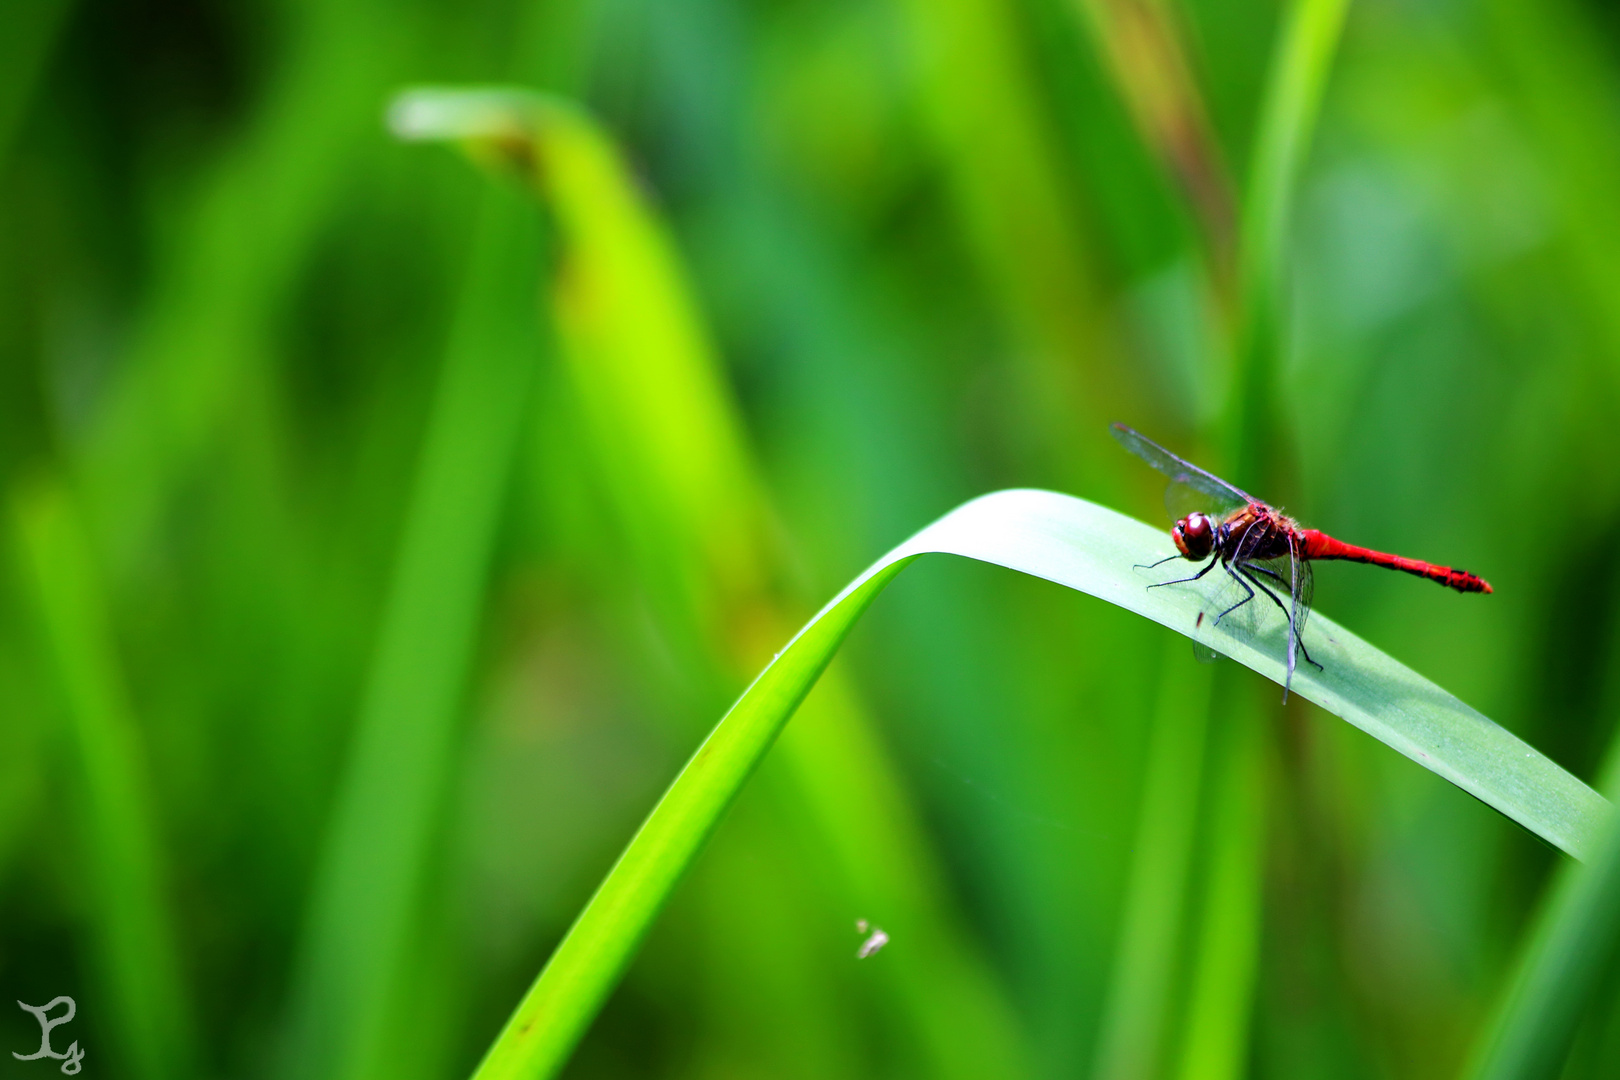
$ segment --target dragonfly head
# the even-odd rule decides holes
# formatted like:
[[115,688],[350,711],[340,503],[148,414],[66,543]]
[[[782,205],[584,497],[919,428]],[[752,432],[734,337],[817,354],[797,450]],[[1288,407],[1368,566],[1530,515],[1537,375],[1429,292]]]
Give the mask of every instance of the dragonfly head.
[[1178,520],[1172,530],[1172,539],[1181,555],[1190,560],[1201,560],[1208,557],[1214,546],[1214,523],[1208,515],[1196,511]]

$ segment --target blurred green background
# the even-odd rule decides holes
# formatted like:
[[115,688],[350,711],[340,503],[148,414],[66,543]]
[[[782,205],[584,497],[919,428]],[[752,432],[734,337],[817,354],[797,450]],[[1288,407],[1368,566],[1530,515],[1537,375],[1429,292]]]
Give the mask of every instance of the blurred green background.
[[[1319,570],[1316,606],[1595,783],[1620,705],[1615,633],[1620,348],[1620,23],[1606,4],[1548,0],[1366,0],[1351,6],[1282,237],[1273,350],[1234,451],[1228,345],[1246,303],[1240,213],[1285,7],[1271,0],[126,0],[13,0],[0,7],[0,447],[7,535],[0,604],[0,1002],[72,995],[89,1077],[462,1077],[467,1074],[653,801],[729,701],[810,612],[892,544],[968,497],[1003,486],[1051,486],[1161,521],[1159,481],[1105,435],[1122,419],[1345,539],[1477,570],[1498,592],[1476,599],[1349,564]],[[1181,638],[1057,587],[972,563],[918,564],[880,600],[714,839],[568,1069],[582,1077],[1430,1077],[1457,1074],[1497,998],[1556,856],[1510,823],[1378,743],[1243,671],[1198,666]],[[389,136],[383,113],[396,90],[415,83],[522,84],[580,102],[622,154],[538,184]],[[1610,1076],[1620,1047],[1620,971],[1586,1017],[1567,1076]],[[0,1050],[36,1047],[33,1017],[0,1008]],[[893,943],[857,962],[857,918],[885,927]],[[53,1065],[4,1057],[0,1076],[41,1076]]]

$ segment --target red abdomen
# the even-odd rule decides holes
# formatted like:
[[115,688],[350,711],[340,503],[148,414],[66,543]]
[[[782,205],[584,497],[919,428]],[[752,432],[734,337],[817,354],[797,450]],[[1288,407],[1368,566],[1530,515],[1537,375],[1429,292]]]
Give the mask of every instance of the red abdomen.
[[1345,543],[1314,529],[1301,530],[1305,557],[1313,559],[1354,561],[1387,567],[1425,578],[1461,592],[1492,593],[1493,589],[1484,579],[1466,571],[1407,558]]

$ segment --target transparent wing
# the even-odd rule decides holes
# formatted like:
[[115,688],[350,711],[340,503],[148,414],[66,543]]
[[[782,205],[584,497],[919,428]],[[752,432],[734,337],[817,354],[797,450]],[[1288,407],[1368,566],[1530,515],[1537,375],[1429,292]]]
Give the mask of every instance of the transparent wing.
[[1167,482],[1163,501],[1168,520],[1174,522],[1194,512],[1206,512],[1219,518],[1240,507],[1217,500],[1186,482],[1185,478],[1172,478]]
[[1286,555],[1279,558],[1238,562],[1239,571],[1268,595],[1270,601],[1282,610],[1283,617],[1290,625],[1287,642],[1287,677],[1284,684],[1284,702],[1300,657],[1314,664],[1303,644],[1303,633],[1310,613],[1314,587],[1314,577],[1310,560]]
[[1301,640],[1305,626],[1311,611],[1314,594],[1314,579],[1311,560],[1301,559],[1296,562],[1297,579],[1295,586],[1295,601],[1297,612],[1295,619],[1295,633]]
[[[1124,446],[1170,479],[1173,487],[1188,488],[1204,501],[1204,505],[1189,508],[1217,513],[1238,508],[1256,500],[1241,490],[1206,471],[1180,458],[1124,424],[1116,423],[1111,426],[1112,434]],[[1174,513],[1177,507],[1171,503],[1181,504],[1186,501],[1183,494],[1172,491],[1166,507]]]
[[[1291,609],[1294,613],[1296,632],[1302,635],[1310,613],[1314,592],[1314,579],[1311,560],[1302,559],[1292,565],[1288,555],[1272,559],[1246,561],[1245,565],[1275,596],[1285,619]],[[1264,605],[1278,610],[1268,599]]]

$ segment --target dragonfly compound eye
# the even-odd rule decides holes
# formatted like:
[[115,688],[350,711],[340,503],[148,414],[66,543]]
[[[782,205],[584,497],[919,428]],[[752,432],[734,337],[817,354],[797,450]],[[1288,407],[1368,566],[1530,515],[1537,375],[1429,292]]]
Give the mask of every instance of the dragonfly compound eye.
[[1213,547],[1214,533],[1213,523],[1209,517],[1202,513],[1193,513],[1179,520],[1172,529],[1172,538],[1179,552],[1188,560],[1201,560],[1208,557]]

